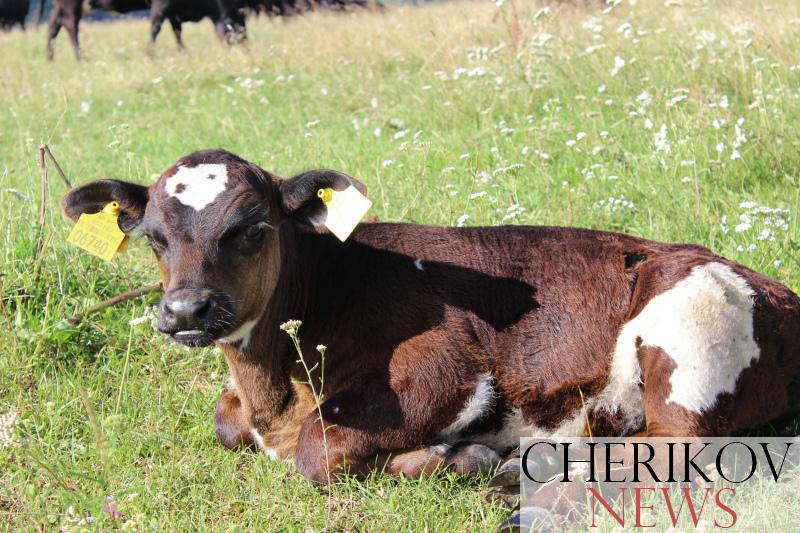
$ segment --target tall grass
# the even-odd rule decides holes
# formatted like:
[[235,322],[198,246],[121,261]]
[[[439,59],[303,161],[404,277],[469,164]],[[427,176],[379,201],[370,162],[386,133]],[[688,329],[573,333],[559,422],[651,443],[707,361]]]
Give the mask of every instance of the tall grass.
[[[74,183],[110,176],[148,184],[179,157],[199,148],[222,146],[284,176],[321,166],[343,170],[367,182],[379,219],[452,225],[513,224],[574,225],[627,232],[659,240],[698,243],[800,289],[798,114],[800,110],[800,8],[794,1],[637,1],[614,6],[555,3],[550,8],[509,0],[499,7],[492,3],[449,3],[336,16],[319,13],[285,22],[260,20],[251,24],[249,45],[229,48],[216,43],[209,23],[186,26],[187,53],[177,53],[168,31],[160,38],[155,59],[146,58],[147,22],[131,21],[82,25],[85,62],[76,65],[63,35],[53,65],[44,60],[44,32],[0,34],[0,213],[3,264],[0,354],[0,413],[18,413],[14,444],[0,449],[0,519],[10,528],[69,528],[83,522],[97,528],[170,529],[319,529],[327,523],[326,494],[303,480],[290,466],[253,453],[224,452],[213,437],[212,413],[226,376],[226,367],[214,349],[190,350],[169,344],[153,330],[148,319],[157,295],[108,309],[77,327],[63,320],[77,310],[156,278],[153,260],[140,242],[110,266],[65,244],[68,227],[56,208],[65,186],[51,178],[40,277],[35,281],[32,262],[38,237],[38,145],[47,142]],[[446,478],[419,481],[349,480],[338,487],[330,523],[334,529],[489,530],[504,514],[483,501],[481,481]],[[96,429],[89,421],[86,404],[95,411]]]

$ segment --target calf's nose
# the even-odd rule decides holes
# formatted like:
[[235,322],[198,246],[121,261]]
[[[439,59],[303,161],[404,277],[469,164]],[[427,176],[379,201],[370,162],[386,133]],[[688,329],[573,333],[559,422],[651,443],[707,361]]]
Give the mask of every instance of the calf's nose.
[[203,299],[193,300],[180,299],[176,300],[168,301],[165,304],[166,309],[177,318],[193,320],[203,318],[207,315],[211,305],[210,299]]
[[211,314],[214,303],[210,298],[197,295],[184,294],[166,295],[163,305],[163,329],[172,330],[203,329]]

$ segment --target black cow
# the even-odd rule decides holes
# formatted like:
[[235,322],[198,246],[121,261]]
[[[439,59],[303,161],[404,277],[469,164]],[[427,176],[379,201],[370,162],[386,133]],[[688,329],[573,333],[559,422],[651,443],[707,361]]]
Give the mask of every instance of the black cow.
[[25,19],[29,10],[30,6],[29,0],[0,0],[0,28],[6,31],[10,31],[15,25],[19,25],[24,31],[25,27]]
[[[179,49],[185,48],[181,36],[182,22],[196,22],[208,17],[214,23],[217,33],[222,37],[233,31],[244,31],[244,17],[236,10],[226,8],[237,0],[88,0],[89,9],[122,13],[146,9],[151,11],[151,32],[149,50],[152,51],[164,20],[169,20],[174,32]],[[83,12],[84,0],[53,0],[53,5],[49,20],[47,51],[47,58],[53,60],[53,41],[63,25],[69,33],[76,59],[80,60],[81,56],[78,35],[78,28]],[[222,15],[231,12],[231,17]]]

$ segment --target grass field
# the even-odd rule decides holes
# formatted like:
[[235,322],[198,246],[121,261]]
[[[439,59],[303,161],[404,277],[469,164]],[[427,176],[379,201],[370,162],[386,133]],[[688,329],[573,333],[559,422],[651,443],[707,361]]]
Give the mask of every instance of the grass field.
[[[155,264],[142,241],[108,265],[64,243],[69,229],[57,206],[66,187],[51,170],[41,260],[35,261],[39,203],[38,146],[46,141],[74,184],[106,176],[148,183],[185,153],[208,147],[224,147],[284,176],[319,165],[344,170],[368,183],[379,219],[452,225],[536,224],[571,225],[620,231],[669,242],[695,242],[800,289],[800,134],[800,4],[791,0],[649,1],[540,6],[510,0],[505,3],[452,3],[339,16],[317,14],[283,23],[261,19],[251,24],[249,45],[229,48],[216,43],[210,23],[185,26],[187,53],[177,53],[168,28],[162,33],[155,58],[146,58],[147,22],[125,21],[81,27],[86,62],[75,64],[65,35],[58,40],[55,64],[44,61],[44,30],[0,35],[0,220],[2,224],[2,336],[0,340],[0,417],[9,430],[0,442],[0,529],[268,530],[493,530],[506,513],[483,501],[483,482],[443,477],[423,481],[351,480],[335,485],[330,510],[326,493],[303,480],[290,464],[272,462],[261,454],[224,452],[213,435],[213,408],[227,378],[225,363],[213,349],[191,350],[167,343],[149,322],[158,294],[106,310],[74,328],[64,318],[106,298],[157,279]],[[103,511],[110,497],[120,516]]]

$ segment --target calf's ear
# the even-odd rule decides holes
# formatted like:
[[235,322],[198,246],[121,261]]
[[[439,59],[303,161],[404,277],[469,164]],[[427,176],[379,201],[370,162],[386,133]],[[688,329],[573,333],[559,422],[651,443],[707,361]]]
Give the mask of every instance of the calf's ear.
[[367,187],[361,182],[350,176],[334,170],[320,169],[306,172],[285,180],[279,181],[278,186],[280,194],[281,207],[286,215],[313,227],[317,231],[322,232],[327,231],[323,224],[327,215],[326,205],[318,196],[318,190],[326,188],[331,188],[336,191],[342,191],[352,186],[366,196]]
[[75,188],[68,192],[61,200],[61,208],[66,217],[75,222],[83,213],[90,214],[100,212],[109,202],[118,202],[120,213],[118,220],[118,225],[123,232],[128,233],[138,226],[142,219],[149,196],[147,187],[132,183],[109,179],[105,179],[92,182]]

